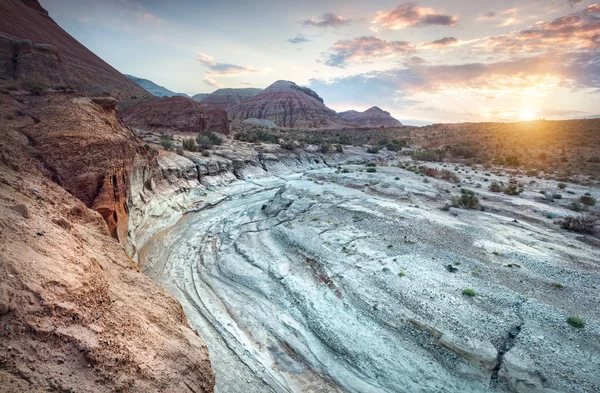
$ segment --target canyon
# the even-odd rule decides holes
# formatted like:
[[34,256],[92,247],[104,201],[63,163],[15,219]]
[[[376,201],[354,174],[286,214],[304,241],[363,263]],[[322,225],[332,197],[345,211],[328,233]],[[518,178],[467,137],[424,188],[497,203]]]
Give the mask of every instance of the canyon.
[[[598,135],[600,120],[506,124],[438,124],[420,128],[405,126],[379,107],[338,113],[327,107],[317,92],[282,79],[263,89],[221,89],[207,96],[181,97],[147,80],[131,79],[119,73],[60,28],[36,0],[6,0],[0,4],[0,328],[0,389],[4,392],[95,392],[296,393],[305,392],[590,393],[600,391],[600,288],[599,184]],[[183,144],[198,136],[212,141],[192,148]],[[517,156],[517,145],[531,149]]]

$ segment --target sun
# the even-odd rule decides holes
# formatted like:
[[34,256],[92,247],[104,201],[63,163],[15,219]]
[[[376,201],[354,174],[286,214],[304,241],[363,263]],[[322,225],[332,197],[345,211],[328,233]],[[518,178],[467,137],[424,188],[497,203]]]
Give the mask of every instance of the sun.
[[536,115],[535,111],[534,111],[530,109],[522,109],[520,113],[520,117],[522,121],[531,121],[535,119]]

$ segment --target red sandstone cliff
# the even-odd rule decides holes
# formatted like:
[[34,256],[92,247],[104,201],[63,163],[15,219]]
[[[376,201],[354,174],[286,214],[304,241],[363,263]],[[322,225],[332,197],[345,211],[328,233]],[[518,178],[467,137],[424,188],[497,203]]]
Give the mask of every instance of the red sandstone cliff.
[[135,96],[141,97],[150,96],[148,92],[120,73],[77,41],[53,21],[37,0],[1,0],[0,5],[0,78],[11,79],[47,84],[51,87],[62,85],[70,85],[77,91],[92,95],[97,95],[106,92],[120,98]]
[[207,112],[202,108],[201,104],[189,98],[175,96],[177,97],[167,97],[156,99],[137,105],[128,108],[120,114],[123,123],[132,128],[143,130],[151,130],[163,132],[187,132],[196,133],[207,130],[225,134],[229,134],[230,130],[227,114],[224,110],[211,110]]

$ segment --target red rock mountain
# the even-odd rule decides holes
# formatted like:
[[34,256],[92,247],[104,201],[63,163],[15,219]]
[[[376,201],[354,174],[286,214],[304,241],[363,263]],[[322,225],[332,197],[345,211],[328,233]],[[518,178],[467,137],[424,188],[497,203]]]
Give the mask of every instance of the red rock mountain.
[[262,91],[262,89],[254,88],[225,88],[223,89],[219,89],[199,100],[200,103],[205,107],[209,109],[219,109],[226,110],[231,107],[236,105],[249,98],[254,96]]
[[77,41],[53,21],[37,0],[1,0],[0,5],[0,79],[15,79],[37,83],[48,84],[50,88],[62,85],[70,85],[78,91],[91,95],[98,95],[106,91],[119,98],[135,96],[141,97],[150,96],[148,92],[120,73]]
[[153,130],[161,132],[191,132],[196,133],[207,130],[227,134],[230,132],[229,123],[227,113],[223,110],[214,109],[207,112],[198,102],[186,97],[175,96],[150,100],[141,104],[129,107],[120,114],[122,121],[128,126],[136,129],[145,130]]
[[374,106],[363,112],[359,112],[354,110],[351,110],[339,113],[339,116],[348,121],[360,127],[391,127],[400,126],[403,124],[391,116],[389,112],[383,110],[376,106]]
[[280,80],[271,85],[258,94],[228,109],[230,120],[245,120],[251,118],[271,120],[280,127],[289,128],[320,128],[325,129],[342,128],[348,123],[338,116],[336,112],[326,106],[320,96],[310,89],[299,86],[292,82]]

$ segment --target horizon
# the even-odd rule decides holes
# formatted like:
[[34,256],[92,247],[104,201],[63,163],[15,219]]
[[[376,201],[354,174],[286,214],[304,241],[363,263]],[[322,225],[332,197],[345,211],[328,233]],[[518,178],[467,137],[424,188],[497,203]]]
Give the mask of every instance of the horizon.
[[223,4],[183,1],[164,3],[156,1],[114,0],[103,2],[64,0],[47,0],[41,2],[61,27],[120,72],[149,80],[174,92],[188,94],[209,93],[220,88],[266,87],[277,80],[290,80],[314,90],[325,100],[325,104],[338,112],[349,110],[363,111],[377,105],[408,126],[439,123],[528,121],[537,119],[560,120],[598,117],[597,106],[600,90],[600,5],[584,0],[469,3],[465,0],[447,4],[439,0],[414,2],[378,1],[368,4],[335,0],[323,2],[310,1],[301,3],[267,1],[252,5],[236,0]]

